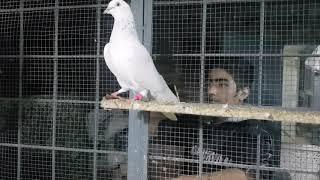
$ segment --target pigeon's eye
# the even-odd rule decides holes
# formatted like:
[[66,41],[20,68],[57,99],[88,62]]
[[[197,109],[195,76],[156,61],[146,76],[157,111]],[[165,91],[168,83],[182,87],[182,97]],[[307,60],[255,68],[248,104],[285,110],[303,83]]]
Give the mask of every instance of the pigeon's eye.
[[120,6],[120,3],[118,2],[117,1],[116,6]]

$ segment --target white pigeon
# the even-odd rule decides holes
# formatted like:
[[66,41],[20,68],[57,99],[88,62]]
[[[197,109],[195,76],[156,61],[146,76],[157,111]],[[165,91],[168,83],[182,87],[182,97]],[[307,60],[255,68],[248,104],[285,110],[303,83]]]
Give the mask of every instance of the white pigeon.
[[[141,100],[147,97],[149,92],[152,98],[158,102],[169,103],[177,103],[178,99],[169,88],[163,78],[158,72],[148,51],[141,43],[137,34],[133,15],[129,5],[124,0],[112,0],[108,5],[107,9],[102,13],[112,15],[114,19],[114,24],[109,43],[104,48],[104,55],[105,61],[109,69],[116,77],[121,89],[111,94],[114,97],[118,97],[118,94],[132,90],[135,92],[134,100]],[[170,113],[162,113],[171,120],[175,120],[177,119],[175,115]]]

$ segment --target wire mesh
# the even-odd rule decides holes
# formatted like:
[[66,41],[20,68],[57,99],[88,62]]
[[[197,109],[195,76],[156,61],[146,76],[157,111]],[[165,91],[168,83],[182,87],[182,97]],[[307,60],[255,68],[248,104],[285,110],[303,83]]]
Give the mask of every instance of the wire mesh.
[[[221,103],[238,104],[248,104],[261,106],[306,107],[319,111],[318,100],[316,93],[318,85],[316,65],[318,58],[311,55],[318,55],[317,47],[319,43],[318,33],[314,32],[320,29],[319,22],[314,20],[319,17],[319,3],[313,0],[300,2],[287,0],[279,1],[235,1],[231,0],[215,1],[175,1],[155,0],[153,4],[153,55],[156,61],[169,61],[177,66],[178,74],[184,82],[178,85],[178,91],[183,101],[191,102]],[[179,116],[177,123],[158,120],[156,134],[151,133],[149,172],[150,179],[195,179],[202,175],[202,179],[217,178],[232,179],[232,175],[238,179],[245,176],[245,179],[317,179],[318,166],[317,135],[316,125],[278,123],[236,118],[201,117],[203,124],[197,123],[200,117]],[[224,96],[228,93],[220,93],[230,90],[231,83],[235,83],[233,94],[231,99]],[[190,126],[191,134],[185,131],[185,126]],[[163,153],[158,149],[165,149],[170,152]],[[233,97],[239,97],[236,101],[232,101]],[[175,81],[168,77],[166,81]],[[243,174],[240,173],[234,169],[240,169]]]
[[95,82],[96,76],[96,60],[92,58],[80,58],[72,59],[58,59],[57,63],[58,65],[57,69],[58,73],[58,86],[57,91],[58,99],[66,99],[81,100],[94,101],[95,96],[96,80]]
[[17,157],[18,152],[16,147],[9,147],[1,146],[0,149],[0,155],[1,153],[0,159],[2,163],[0,164],[1,172],[0,170],[0,175],[1,177],[9,180],[13,180],[16,179],[17,169],[17,161],[18,155]]
[[45,98],[52,99],[53,92],[54,76],[54,64],[53,59],[37,58],[32,58],[30,59],[24,59],[22,77],[23,75],[22,84],[22,89],[23,87],[22,95],[25,97],[29,97],[35,95],[42,95],[41,99],[42,98]]
[[16,58],[0,58],[0,65],[1,77],[0,75],[1,83],[3,83],[4,84],[0,86],[1,95],[0,96],[3,98],[7,97],[10,98],[18,97],[19,93],[19,60]]
[[107,2],[91,1],[65,1],[49,0],[43,1],[27,0],[25,1],[0,1],[1,10],[0,15],[2,24],[0,28],[1,40],[0,66],[1,92],[0,128],[1,168],[1,179],[106,179],[103,172],[109,172],[109,177],[126,177],[127,151],[128,113],[121,111],[107,112],[99,109],[99,99],[107,93],[114,90],[118,87],[115,79],[106,67],[102,58],[103,46],[107,43],[112,27],[111,17],[101,16]]
[[55,161],[56,169],[56,179],[92,179],[93,175],[93,153],[87,152],[83,152],[63,151],[57,151],[56,154],[56,163]]
[[42,0],[44,1],[38,0],[26,0],[24,3],[24,7],[26,8],[30,8],[45,7],[51,7],[55,5],[55,0]]
[[20,2],[19,0],[5,0],[0,2],[1,9],[10,9],[19,8]]
[[[96,8],[77,8],[71,9],[70,8],[59,11],[59,26],[58,24],[59,29],[58,52],[59,55],[95,55],[97,50],[96,46],[97,38],[97,33],[96,31],[97,27],[96,12]],[[71,1],[74,2],[82,2],[80,1]]]
[[1,129],[0,138],[0,143],[17,143],[18,139],[17,135],[18,127],[17,116],[18,118],[17,112],[18,114],[18,103],[17,101],[1,100],[0,117],[0,131]]
[[22,130],[21,144],[35,145],[50,146],[52,142],[52,124],[53,118],[52,107],[52,103],[34,102],[27,102],[23,109],[23,117],[22,126],[24,127]]
[[23,148],[21,152],[21,178],[24,179],[50,179],[52,176],[51,167],[52,169],[52,163],[51,165],[52,159],[52,151],[48,150],[38,149]]
[[[54,27],[54,12],[53,10],[47,11],[49,10],[40,10],[38,11],[30,11],[24,12],[24,25],[23,29],[24,33],[24,54],[27,55],[53,55],[54,51],[54,34],[55,36]],[[36,34],[34,33],[37,32]]]
[[[0,179],[126,179],[128,170],[128,112],[120,110],[107,111],[99,109],[99,100],[107,93],[114,92],[120,88],[115,78],[105,65],[103,54],[103,47],[109,40],[113,24],[113,18],[102,14],[109,0],[82,0],[78,1],[64,0],[2,0],[0,4],[0,167]],[[258,106],[281,106],[289,108],[304,107],[319,111],[320,103],[320,67],[319,53],[320,3],[316,0],[295,1],[287,0],[274,1],[270,0],[154,0],[152,12],[152,56],[158,70],[174,92],[176,87],[181,101],[190,102],[248,104]],[[172,122],[157,113],[151,113],[149,122],[148,179],[182,179],[185,174],[191,179],[216,177],[218,173],[230,176],[235,174],[238,179],[319,179],[319,126],[310,124],[290,124],[239,118],[199,117],[188,115],[178,115],[178,122]],[[234,82],[236,86],[232,96],[219,95],[219,90],[225,93]],[[217,69],[224,70],[216,74]]]
[[19,14],[15,12],[8,12],[6,13],[1,13],[0,18],[1,22],[3,22],[1,30],[1,48],[0,55],[14,55],[18,54],[19,50],[17,47],[19,47]]

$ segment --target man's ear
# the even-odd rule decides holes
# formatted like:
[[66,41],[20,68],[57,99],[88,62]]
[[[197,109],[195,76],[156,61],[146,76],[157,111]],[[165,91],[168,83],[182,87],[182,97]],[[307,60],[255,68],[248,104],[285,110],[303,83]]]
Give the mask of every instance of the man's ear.
[[237,92],[237,96],[240,102],[243,102],[249,95],[250,91],[249,87],[245,87],[241,89]]

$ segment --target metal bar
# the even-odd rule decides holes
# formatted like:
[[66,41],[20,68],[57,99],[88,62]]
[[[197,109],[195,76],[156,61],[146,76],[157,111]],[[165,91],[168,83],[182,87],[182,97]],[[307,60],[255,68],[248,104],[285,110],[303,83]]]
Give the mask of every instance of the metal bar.
[[[261,55],[264,53],[264,32],[265,14],[265,4],[263,0],[262,0],[260,4],[260,31],[259,50],[259,55],[260,53],[259,60],[259,68],[258,87],[258,105],[261,106],[262,102],[262,88],[263,75],[262,77],[263,71],[263,58],[265,58]],[[261,141],[261,136],[260,131],[257,137],[257,147],[256,152],[257,156],[256,167],[256,179],[259,180],[260,178],[260,168],[261,148],[260,149]],[[259,128],[259,124],[257,124],[258,127],[256,128]]]
[[[203,4],[203,1],[192,0],[188,0],[183,1],[157,1],[153,4],[158,6],[163,5],[186,5],[199,4]],[[257,0],[207,0],[208,5],[209,4],[216,3],[230,3],[247,2],[257,2]],[[276,2],[284,1],[288,1],[286,0],[263,0],[266,2],[271,2],[278,1]]]
[[128,168],[127,179],[134,180],[147,180],[147,164],[148,158],[147,160],[148,142],[148,125],[149,113],[142,111],[136,111],[133,110],[129,111],[129,121],[128,144]]
[[147,0],[145,1],[144,2],[144,18],[143,31],[144,35],[143,42],[144,45],[150,53],[151,55],[152,53],[152,37],[153,21],[152,17],[153,11],[152,5],[153,7],[153,0]]
[[[23,66],[24,56],[23,58],[24,52],[24,16],[23,11],[20,11],[20,25],[19,44],[19,99],[22,98],[23,94],[22,90],[23,90],[22,82],[23,76]],[[22,130],[22,103],[23,102],[19,101],[18,116],[18,144],[21,144]],[[21,147],[18,147],[17,167],[17,180],[20,180],[21,176],[21,153]],[[21,0],[20,3],[20,9],[23,9],[24,4],[24,0]]]
[[107,7],[107,5],[81,5],[65,6],[61,6],[57,5],[59,6],[42,7],[25,8],[21,8],[7,9],[0,9],[0,13],[13,12],[30,11],[49,10],[60,9],[69,9],[86,8],[94,8],[103,7]]
[[[128,142],[128,160],[127,179],[134,180],[147,180],[148,148],[148,128],[149,112],[129,110],[129,119]],[[132,10],[135,20],[137,31],[139,37],[142,42],[149,42],[150,37],[146,36],[151,34],[149,33],[145,33],[144,31],[152,30],[143,27],[146,25],[150,22],[144,23],[147,18],[151,18],[153,16],[147,17],[149,11],[145,12],[147,7],[145,5],[152,5],[152,1],[148,2],[145,4],[145,0],[131,0],[131,6]],[[132,97],[134,93],[130,92],[130,97]],[[149,46],[146,48],[150,50]]]
[[[1,96],[0,100],[7,101],[13,101],[30,102],[41,102],[52,103],[53,101],[53,99],[43,99],[39,98],[35,99],[29,98],[2,98]],[[57,99],[56,101],[59,103],[66,103],[83,104],[94,104],[97,102],[93,101],[77,100],[69,100]]]
[[164,56],[183,57],[200,57],[204,55],[206,57],[261,57],[259,56],[266,57],[320,57],[320,54],[269,54],[251,53],[244,53],[238,54],[240,53],[219,53],[215,54],[211,53],[200,54],[202,53],[184,54],[177,53],[175,54],[153,54],[153,56]]
[[[251,169],[255,169],[256,167],[256,165],[239,164],[235,163],[216,162],[212,161],[204,161],[204,164],[209,165],[215,165],[227,167],[239,168],[244,169],[242,168]],[[259,166],[259,169],[262,170],[272,171],[285,172],[291,171],[292,172],[298,172],[312,174],[318,175],[318,172],[314,172],[305,170],[294,170],[287,168],[271,167],[263,166]],[[199,163],[199,161],[194,159],[176,158],[172,157],[154,156],[149,156],[150,159],[154,160],[173,161],[180,162],[195,163]]]
[[[200,79],[200,103],[204,103],[204,93],[205,69],[205,53],[206,35],[206,31],[207,11],[207,0],[203,0],[202,15],[202,30],[201,37],[202,35],[201,42],[201,57],[200,62],[201,60]],[[203,162],[203,121],[199,121],[199,157],[198,172],[200,177],[202,176]]]
[[106,154],[114,154],[125,155],[128,153],[120,151],[103,150],[85,149],[75,148],[57,147],[48,146],[32,145],[20,144],[4,143],[0,143],[0,146],[10,147],[25,148],[38,149],[47,150],[64,151],[74,152],[78,152],[93,153],[91,152]]
[[131,180],[146,180],[147,178],[147,161],[148,139],[148,119],[149,113],[142,111],[136,111],[132,110],[130,111],[129,112],[129,121],[128,144],[128,171],[127,178]]
[[[175,54],[152,54],[152,56],[164,56],[183,57],[199,57],[203,56],[208,57],[261,57],[259,56],[266,57],[320,57],[320,54],[269,54],[249,53],[239,54],[235,53],[225,54],[221,53],[216,54],[208,53],[200,54],[202,53],[186,54],[181,54],[177,53]],[[95,58],[100,57],[98,58],[103,58],[103,55],[98,55],[100,56],[94,55],[57,55],[59,56],[51,55],[24,55],[24,58]],[[19,58],[19,55],[0,55],[0,58]]]
[[203,3],[202,20],[202,27],[201,50],[201,57],[200,62],[201,60],[200,78],[200,103],[203,103],[204,101],[204,88],[205,70],[205,53],[206,35],[206,30],[207,12],[207,7],[206,0],[202,0],[204,1]]
[[[144,39],[143,43],[144,45],[148,50],[150,54],[152,54],[152,50],[153,24],[153,0],[143,0],[144,4],[143,13],[144,11],[143,18],[143,35]],[[145,137],[144,142],[144,148],[145,148],[143,152],[144,159],[143,160],[143,168],[144,173],[143,175],[143,179],[147,180],[148,178],[148,148],[149,144],[148,129],[149,129],[148,125],[150,117],[150,113],[148,112],[144,112],[144,115],[145,123],[147,123],[144,127],[144,133]]]
[[263,65],[263,55],[262,57],[264,50],[263,52],[264,44],[264,31],[265,7],[264,1],[261,1],[260,8],[260,32],[259,49],[259,69],[258,86],[258,105],[260,106],[262,103],[262,83],[263,75],[262,77]]
[[[100,81],[99,83],[100,77],[100,56],[99,58],[100,52],[100,41],[101,26],[100,28],[101,22],[101,9],[100,4],[101,6],[101,0],[97,0],[98,7],[96,11],[97,23],[97,35],[96,40],[97,38],[96,53],[96,85],[95,90],[96,88],[95,95],[95,102],[94,107],[95,105],[94,124],[94,150],[97,150],[97,140],[98,131],[99,111],[99,89]],[[97,154],[98,153],[94,152],[93,161],[93,179],[96,180],[97,178]]]
[[[103,58],[103,55],[97,55],[99,56],[95,55],[24,55],[24,58],[95,58],[100,57],[98,58]],[[0,58],[17,58],[20,56],[18,55],[1,55]]]
[[[56,145],[56,128],[57,112],[57,108],[58,84],[58,58],[56,57],[58,54],[58,45],[59,21],[59,9],[57,8],[59,5],[59,0],[55,0],[54,19],[55,24],[54,25],[55,30],[54,45],[54,54],[55,56],[53,60],[54,62],[54,68],[53,91],[53,95],[52,120],[52,147],[55,147]],[[52,169],[52,180],[55,180],[55,166],[56,162],[55,151],[56,150],[52,149],[52,165],[51,163]]]
[[257,137],[257,146],[256,153],[257,151],[256,159],[257,157],[256,164],[256,180],[259,180],[260,178],[260,168],[261,164],[260,166],[261,162],[261,145],[260,147],[261,143],[261,134],[259,133]]
[[202,177],[202,172],[204,160],[203,155],[203,121],[199,121],[199,156],[198,171],[199,176]]

